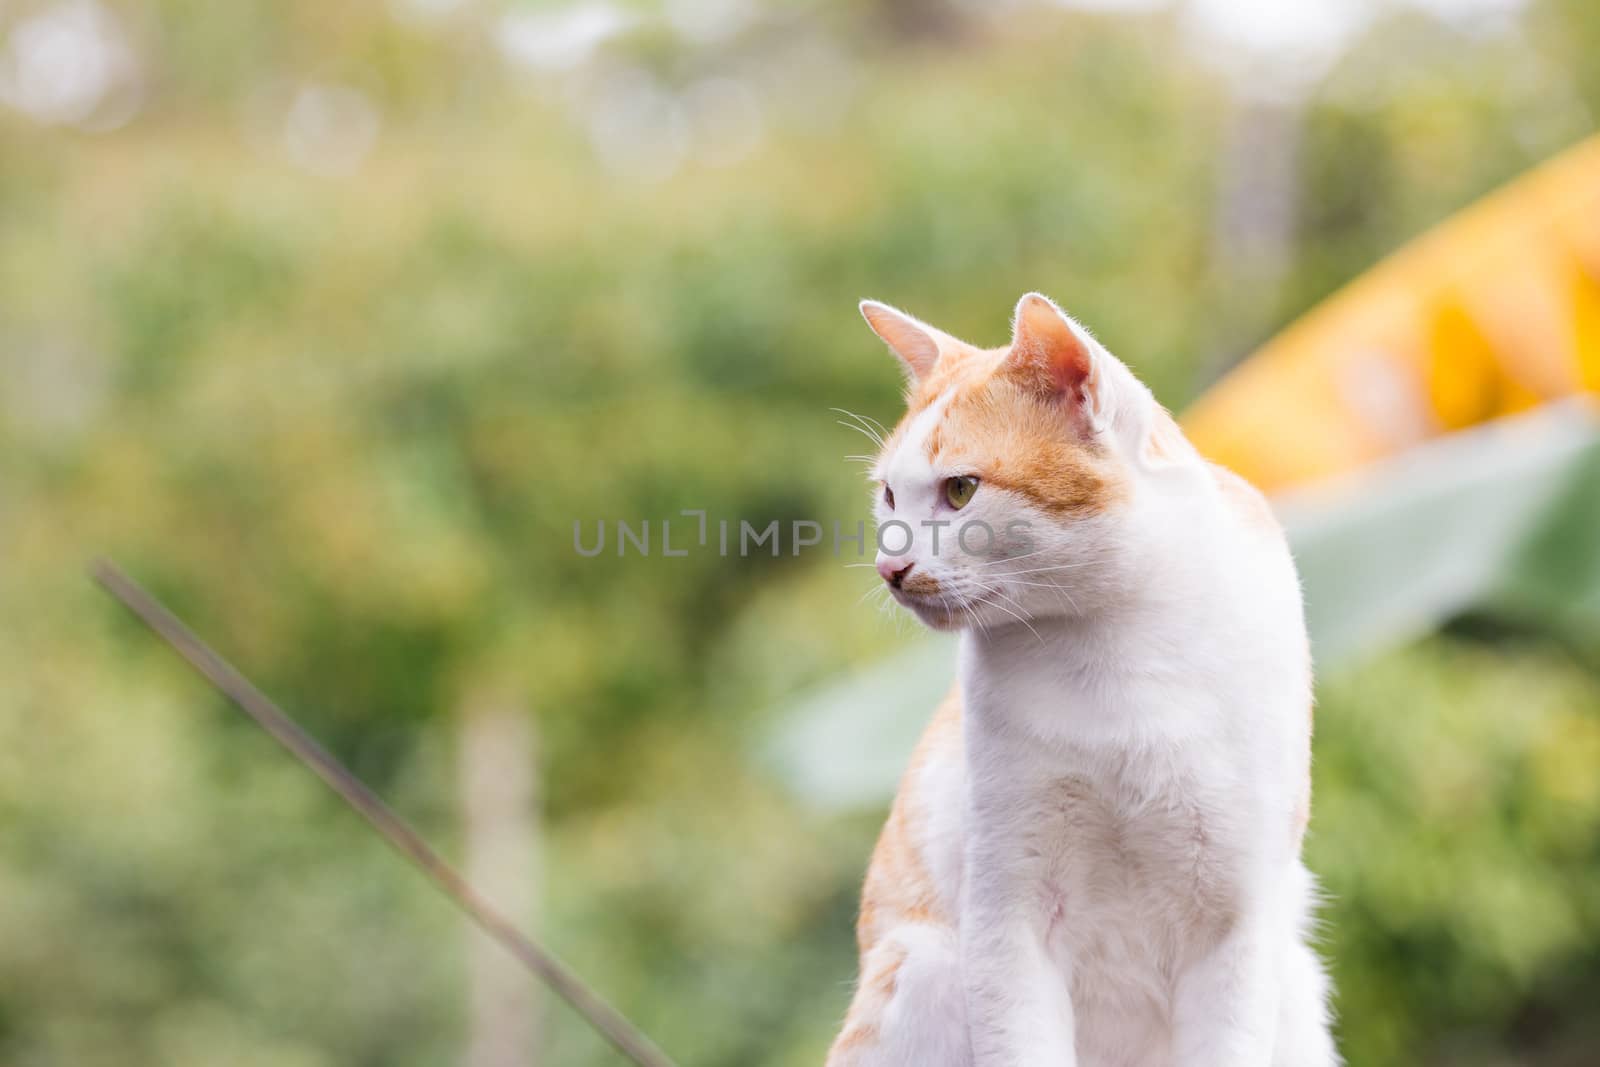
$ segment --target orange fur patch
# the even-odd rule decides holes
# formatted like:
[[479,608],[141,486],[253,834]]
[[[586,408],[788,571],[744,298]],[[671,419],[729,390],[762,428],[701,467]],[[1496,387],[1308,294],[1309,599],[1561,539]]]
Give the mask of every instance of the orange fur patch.
[[932,372],[916,384],[907,399],[907,413],[886,442],[884,453],[892,453],[915,418],[944,395],[950,398],[940,422],[931,429],[925,446],[929,461],[941,469],[973,474],[995,486],[1020,494],[1048,513],[1065,516],[1104,511],[1125,496],[1126,489],[1102,449],[1074,435],[1059,401],[1046,396],[1003,368],[1009,348],[984,349],[963,345],[947,349]]
[[908,399],[907,418],[913,417],[953,387],[978,387],[998,369],[1009,351],[1007,347],[983,349],[964,344],[947,349],[932,372],[920,381]]
[[936,890],[919,850],[918,842],[924,817],[919,800],[910,787],[932,756],[961,744],[961,705],[958,691],[952,690],[935,714],[916,749],[902,781],[902,785],[872,856],[863,890],[860,916],[857,927],[858,943],[864,955],[872,949],[888,929],[906,922],[951,922],[953,917],[944,915]]
[[977,474],[982,480],[1025,497],[1046,512],[1066,516],[1105,511],[1125,495],[1126,489],[1104,450],[1073,435],[1060,408],[1005,377],[995,376],[977,386],[958,387],[938,428],[929,438],[929,459],[937,468]]
[[925,815],[914,786],[928,762],[935,758],[960,758],[961,735],[961,706],[958,690],[952,690],[934,715],[914,753],[872,857],[862,894],[857,930],[862,974],[840,1034],[832,1046],[827,1062],[830,1067],[855,1062],[851,1054],[878,1039],[880,1018],[895,994],[899,970],[905,959],[904,951],[883,940],[894,928],[908,924],[953,924],[954,917],[946,914],[918,845]]
[[835,1041],[830,1051],[827,1064],[831,1067],[841,1062],[840,1058],[875,1041],[879,1032],[876,1025],[864,1024],[848,1025]]
[[887,1002],[895,993],[898,973],[906,958],[905,950],[896,950],[886,955],[886,959],[882,960],[870,975],[865,976],[865,984],[871,994]]

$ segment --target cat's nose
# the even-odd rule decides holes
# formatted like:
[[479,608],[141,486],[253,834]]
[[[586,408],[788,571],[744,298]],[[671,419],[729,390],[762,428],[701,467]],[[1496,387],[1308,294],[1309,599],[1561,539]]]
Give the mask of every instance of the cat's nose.
[[879,557],[876,566],[878,572],[885,582],[894,588],[901,588],[903,582],[913,569],[915,563],[903,557]]

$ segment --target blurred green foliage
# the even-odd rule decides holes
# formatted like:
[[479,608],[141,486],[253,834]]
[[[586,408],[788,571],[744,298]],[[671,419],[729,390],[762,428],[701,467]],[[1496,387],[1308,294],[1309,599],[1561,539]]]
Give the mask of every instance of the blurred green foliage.
[[[1054,293],[1179,408],[1228,360],[1399,242],[1584,133],[1600,103],[1600,20],[1582,0],[1540,1],[1510,30],[1474,34],[1414,16],[1382,21],[1312,88],[1298,117],[1298,227],[1282,284],[1243,284],[1217,245],[1218,159],[1238,91],[1186,48],[1174,17],[1097,18],[1033,9],[1001,25],[941,15],[937,33],[915,34],[917,5],[778,4],[723,40],[690,42],[656,27],[655,7],[588,66],[674,90],[714,74],[759,84],[762,144],[728,167],[689,161],[662,182],[610,169],[591,145],[599,90],[581,73],[517,72],[495,46],[498,4],[463,3],[435,22],[372,3],[154,0],[110,6],[141,64],[135,114],[112,130],[53,127],[0,111],[0,717],[0,1063],[34,1065],[421,1065],[455,1060],[464,1041],[464,936],[452,914],[343,811],[86,584],[81,566],[96,551],[115,554],[452,852],[459,839],[452,756],[457,709],[484,687],[516,695],[539,727],[544,937],[687,1065],[817,1064],[849,992],[854,897],[878,815],[824,820],[778,788],[751,755],[774,707],[804,687],[896,648],[903,635],[856,600],[868,582],[824,553],[774,559],[577,557],[573,520],[672,518],[684,507],[750,519],[863,518],[864,491],[843,455],[864,450],[828,409],[894,417],[899,378],[852,310],[870,294],[991,344],[1021,291]],[[1582,1063],[1600,980],[1600,677],[1539,640],[1490,643],[1447,634],[1328,680],[1321,700],[1313,864],[1326,880],[1344,1048],[1354,1063]],[[285,151],[282,125],[300,84],[352,86],[378,121],[372,148],[347,174],[310,174]],[[582,1024],[551,1008],[542,1040],[555,1064],[612,1062]],[[49,3],[0,9],[0,42]]]

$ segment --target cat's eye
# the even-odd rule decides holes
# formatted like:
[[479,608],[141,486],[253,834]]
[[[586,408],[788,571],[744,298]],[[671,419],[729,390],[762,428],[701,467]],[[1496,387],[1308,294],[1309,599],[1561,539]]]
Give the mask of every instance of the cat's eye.
[[944,495],[946,500],[952,508],[959,510],[970,501],[979,485],[979,478],[972,476],[959,476],[946,479],[944,483]]
[[895,505],[894,493],[886,482],[883,487],[883,498],[886,505],[889,509],[893,510]]

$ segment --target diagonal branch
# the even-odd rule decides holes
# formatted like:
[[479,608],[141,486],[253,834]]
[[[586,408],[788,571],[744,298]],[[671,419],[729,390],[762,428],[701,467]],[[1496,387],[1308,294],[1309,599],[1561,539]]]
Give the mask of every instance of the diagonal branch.
[[474,922],[570,1005],[636,1067],[673,1067],[672,1061],[641,1032],[562,963],[516,928],[452,868],[387,804],[224,659],[208,647],[171,612],[109,560],[101,559],[90,566],[91,576],[269,734],[307,766],[360,815],[396,850],[406,857]]

